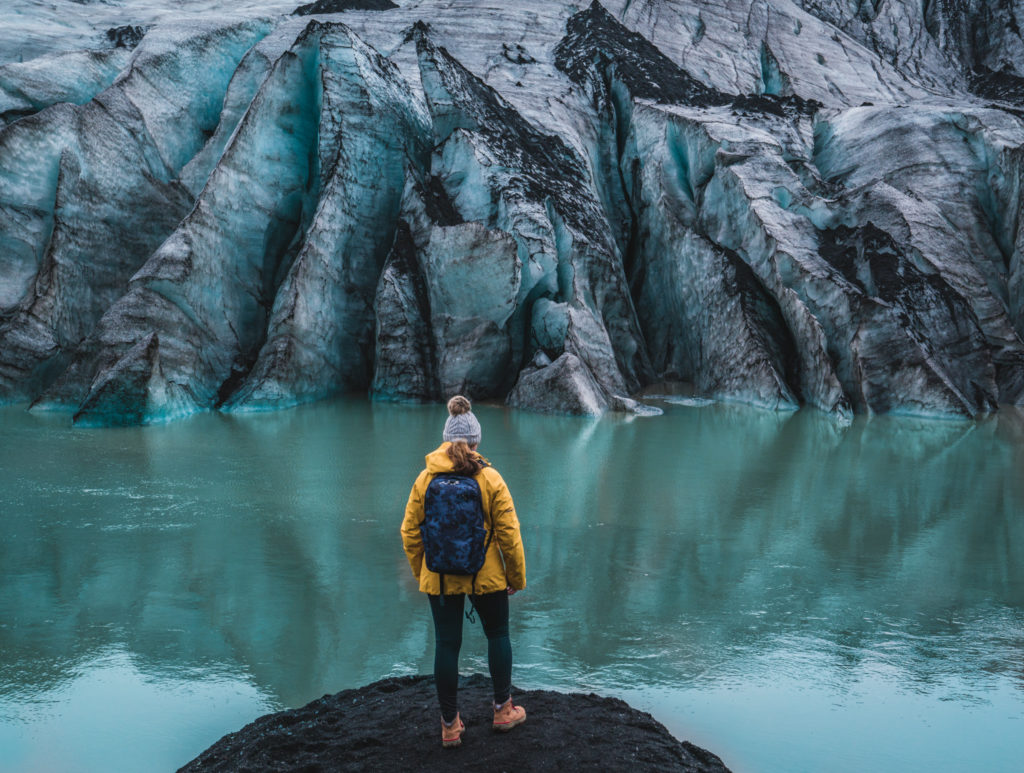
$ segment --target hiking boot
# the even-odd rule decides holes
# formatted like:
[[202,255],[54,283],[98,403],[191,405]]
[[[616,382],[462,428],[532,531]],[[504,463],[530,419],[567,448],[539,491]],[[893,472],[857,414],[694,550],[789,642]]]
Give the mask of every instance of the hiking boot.
[[450,726],[445,723],[442,718],[442,746],[445,748],[453,748],[461,745],[461,737],[465,730],[465,726],[457,712],[455,719]]
[[510,697],[505,703],[500,706],[495,705],[493,722],[492,726],[493,730],[501,732],[507,732],[516,726],[526,721],[526,713],[524,708],[514,705]]

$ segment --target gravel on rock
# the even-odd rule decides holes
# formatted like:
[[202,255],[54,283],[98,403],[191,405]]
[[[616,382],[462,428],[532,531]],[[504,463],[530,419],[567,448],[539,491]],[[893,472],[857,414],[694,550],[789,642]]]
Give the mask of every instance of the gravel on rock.
[[539,771],[693,771],[721,773],[728,770],[716,755],[692,744],[675,739],[657,720],[620,700],[591,694],[565,693],[543,690],[513,691],[513,699],[528,711],[527,722],[506,734],[491,731],[490,680],[480,674],[463,679],[460,689],[460,713],[467,727],[461,747],[443,750],[440,743],[440,718],[432,676],[393,677],[360,688],[327,695],[300,708],[267,715],[226,736],[180,770],[184,773],[204,771],[260,772],[273,771],[448,771],[485,770],[489,773]]

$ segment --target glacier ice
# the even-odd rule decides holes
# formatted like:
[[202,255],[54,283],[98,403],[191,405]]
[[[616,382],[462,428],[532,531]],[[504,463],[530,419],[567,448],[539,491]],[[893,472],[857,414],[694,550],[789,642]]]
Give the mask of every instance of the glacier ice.
[[60,102],[85,104],[110,85],[127,64],[132,55],[129,49],[120,47],[108,50],[89,50],[73,51],[23,62],[11,62],[0,65],[0,126],[10,123],[18,118],[34,114],[45,108]]
[[[79,346],[67,371],[40,397],[40,403],[80,404],[76,416],[94,422],[94,404],[107,414],[141,412],[142,421],[165,420],[217,405],[226,397],[222,387],[249,369],[266,335],[267,314],[302,231],[302,221],[311,219],[316,202],[318,121],[322,84],[319,62],[320,26],[313,22],[278,59],[251,104],[192,210],[131,278],[126,293],[109,308],[87,339]],[[141,357],[150,365],[151,379],[135,378],[136,390],[126,391],[105,372]],[[116,391],[118,399],[98,399],[97,390]],[[154,345],[142,350],[138,343],[155,332]]]
[[62,371],[75,347],[86,337],[104,312],[125,292],[127,281],[188,211],[192,201],[176,178],[186,160],[200,149],[217,120],[217,106],[239,59],[270,28],[264,22],[246,21],[153,32],[132,54],[125,69],[110,86],[81,107],[59,102],[10,124],[0,134],[4,165],[0,173],[0,243],[5,247],[0,298],[0,396],[9,400],[34,399]]
[[[52,10],[33,0],[13,0],[17,35],[0,34],[0,401],[71,411],[79,424],[157,423],[202,410],[249,411],[286,407],[339,392],[367,391],[378,400],[436,400],[458,391],[528,409],[598,415],[609,410],[644,411],[630,396],[659,381],[688,381],[697,399],[736,400],[782,411],[808,404],[842,417],[855,411],[977,416],[1024,401],[1024,235],[1020,229],[1024,88],[1024,45],[1007,6],[976,2],[851,4],[830,0],[613,0],[593,4],[525,2],[490,8],[468,0],[320,4],[296,16],[293,2],[241,3],[225,16],[215,0],[184,0],[190,15],[173,19],[148,0],[67,16],[73,29],[61,40],[46,29]],[[146,31],[136,48],[112,47],[103,30],[127,26]]]
[[304,231],[298,251],[275,296],[264,343],[245,379],[226,404],[232,409],[280,407],[319,398],[336,391],[367,388],[372,370],[374,346],[374,300],[379,276],[394,237],[406,166],[410,162],[422,164],[427,148],[427,115],[409,96],[394,65],[342,27],[323,27],[319,42],[319,78],[323,88],[319,100],[318,154],[315,160],[320,179],[315,186],[315,209]]

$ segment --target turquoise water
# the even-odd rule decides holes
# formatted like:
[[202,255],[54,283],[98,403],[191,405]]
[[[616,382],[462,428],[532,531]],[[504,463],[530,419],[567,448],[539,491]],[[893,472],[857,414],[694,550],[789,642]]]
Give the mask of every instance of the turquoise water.
[[[844,427],[813,411],[776,414],[735,406],[666,404],[663,417],[592,420],[544,417],[478,405],[486,453],[511,485],[527,546],[529,589],[513,599],[514,680],[523,687],[552,687],[615,694],[652,713],[676,735],[712,749],[735,771],[1021,771],[1024,741],[1024,417],[1012,411],[981,423],[875,418]],[[444,409],[341,400],[274,414],[243,416],[205,415],[167,426],[110,430],[71,430],[67,418],[0,408],[0,771],[155,771],[176,769],[221,736],[263,713],[391,675],[431,671],[432,646],[428,615],[402,554],[397,530],[411,482],[440,436]],[[464,644],[462,672],[487,670],[479,632]]]

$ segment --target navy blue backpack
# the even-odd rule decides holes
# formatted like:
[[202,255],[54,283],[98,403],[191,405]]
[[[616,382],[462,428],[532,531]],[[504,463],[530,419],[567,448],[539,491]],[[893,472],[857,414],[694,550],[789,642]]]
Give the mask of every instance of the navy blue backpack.
[[444,574],[473,576],[472,597],[475,593],[476,575],[483,565],[494,531],[486,528],[480,487],[474,478],[452,473],[436,474],[429,484],[424,497],[424,520],[420,528],[424,547],[426,568],[441,575],[441,597],[444,597]]

